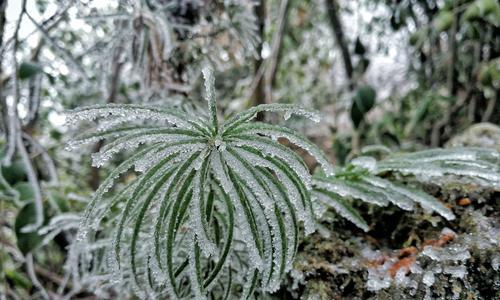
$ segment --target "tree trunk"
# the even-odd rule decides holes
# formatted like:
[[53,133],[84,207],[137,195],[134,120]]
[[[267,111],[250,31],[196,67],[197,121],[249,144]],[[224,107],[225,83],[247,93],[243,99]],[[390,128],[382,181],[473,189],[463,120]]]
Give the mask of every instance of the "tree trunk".
[[[7,129],[7,124],[6,124],[8,116],[7,115],[7,108],[2,98],[2,91],[4,90],[3,85],[2,76],[3,78],[2,64],[2,60],[3,56],[0,56],[0,101],[1,107],[0,107],[2,119],[2,125],[4,130],[6,131]],[[5,11],[7,3],[7,0],[0,0],[0,49],[3,45],[3,38],[5,23],[6,22]]]
[[326,0],[326,3],[328,15],[337,44],[341,52],[342,57],[346,75],[349,81],[349,89],[353,90],[354,86],[353,79],[353,67],[351,58],[340,18],[339,11],[339,6],[336,0]]
[[[120,80],[120,75],[123,64],[120,59],[123,49],[121,45],[116,48],[113,58],[112,67],[112,75],[110,81],[109,93],[107,99],[106,103],[116,103],[116,98]],[[92,166],[90,174],[89,184],[93,190],[97,190],[101,182],[100,173],[100,169]],[[101,140],[94,145],[92,152],[98,152],[105,143]]]
[[[258,32],[260,37],[260,41],[256,49],[257,53],[257,58],[254,63],[254,69],[255,71],[254,76],[259,76],[257,84],[252,96],[252,102],[253,106],[265,103],[265,98],[266,94],[265,87],[265,77],[260,72],[263,65],[264,61],[261,54],[262,54],[263,45],[265,40],[265,20],[266,16],[265,5],[265,0],[259,0],[257,5],[255,7],[255,14],[257,18],[258,26]],[[255,120],[262,121],[264,118],[264,114],[260,112]]]
[[[448,60],[447,81],[447,87],[449,95],[450,96],[456,95],[456,91],[455,68],[457,53],[456,38],[458,27],[458,13],[454,12],[453,19],[453,23],[448,36],[449,40],[448,45],[449,56]],[[453,3],[454,10],[456,6],[456,2]]]
[[269,66],[266,72],[265,80],[266,84],[266,97],[265,99],[266,103],[272,103],[272,90],[275,80],[278,66],[281,58],[282,50],[282,44],[284,35],[287,27],[288,13],[290,6],[290,0],[281,0],[278,16],[277,23],[277,27],[273,42]]

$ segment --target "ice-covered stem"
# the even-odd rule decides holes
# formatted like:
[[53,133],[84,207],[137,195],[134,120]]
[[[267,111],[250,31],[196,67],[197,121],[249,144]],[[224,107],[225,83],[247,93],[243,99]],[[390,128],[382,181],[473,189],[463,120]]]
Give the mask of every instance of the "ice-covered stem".
[[36,275],[33,259],[33,257],[32,253],[28,253],[26,257],[26,264],[29,278],[30,278],[34,286],[39,289],[40,293],[44,300],[45,299],[50,299],[49,295],[44,287],[38,279]]
[[21,10],[15,26],[13,37],[14,41],[14,44],[12,48],[12,68],[13,70],[11,75],[12,85],[12,102],[8,103],[5,99],[6,108],[7,106],[8,122],[8,135],[7,148],[4,159],[3,163],[6,165],[10,165],[12,159],[15,153],[16,147],[16,138],[19,134],[20,128],[20,123],[18,117],[17,109],[17,105],[19,97],[19,87],[17,79],[18,61],[17,63],[16,55],[18,51],[19,45],[18,34],[23,17],[25,13],[26,5],[26,0],[23,0],[21,4]]
[[18,152],[25,166],[28,180],[33,190],[34,194],[34,201],[36,212],[36,221],[32,224],[27,225],[20,230],[23,232],[31,232],[36,230],[43,225],[44,220],[42,192],[41,191],[36,173],[28,153],[24,145],[23,140],[21,135],[18,135],[17,140],[17,144]]
[[14,32],[14,45],[12,51],[12,59],[13,69],[11,77],[12,81],[12,102],[7,104],[9,121],[8,125],[9,132],[7,144],[7,149],[4,162],[6,164],[10,164],[16,150],[21,158],[26,170],[28,180],[34,192],[34,201],[36,212],[36,221],[32,224],[28,224],[20,230],[23,232],[29,232],[34,231],[42,225],[44,220],[43,209],[42,195],[37,176],[28,152],[24,144],[22,133],[21,124],[17,110],[17,105],[20,96],[18,79],[17,78],[18,63],[16,57],[18,51],[19,45],[18,35],[23,17],[26,12],[26,0],[23,0],[21,4],[21,11],[17,20]]
[[215,93],[215,81],[212,68],[208,66],[205,66],[202,71],[205,82],[205,91],[206,93],[205,97],[208,103],[210,118],[210,123],[212,124],[215,136],[218,132],[218,128],[217,109]]
[[33,147],[40,153],[43,160],[47,169],[47,173],[49,174],[51,184],[58,184],[59,182],[55,165],[53,160],[50,156],[46,149],[37,141],[28,134],[23,132],[22,135],[23,138],[30,143],[32,147]]

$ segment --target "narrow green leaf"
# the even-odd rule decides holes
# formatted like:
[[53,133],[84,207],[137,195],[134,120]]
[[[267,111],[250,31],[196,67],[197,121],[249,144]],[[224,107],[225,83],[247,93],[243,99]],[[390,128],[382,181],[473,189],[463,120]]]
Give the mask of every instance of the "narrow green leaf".
[[361,229],[365,231],[369,231],[369,227],[368,225],[354,208],[344,200],[344,198],[335,193],[327,190],[318,189],[314,191],[316,196],[327,203],[332,206],[339,215],[348,220]]
[[234,219],[234,209],[231,200],[228,195],[221,190],[219,186],[214,185],[214,189],[219,197],[224,200],[226,206],[226,210],[228,218],[228,225],[224,227],[227,229],[226,238],[224,244],[224,248],[222,254],[213,270],[205,280],[203,285],[205,289],[209,289],[210,286],[214,281],[220,274],[224,266],[227,262],[228,257],[232,246],[234,226],[235,226]]
[[215,79],[213,74],[213,70],[209,67],[206,67],[202,70],[205,82],[205,87],[206,99],[208,103],[209,112],[210,116],[210,121],[214,135],[218,134],[218,128],[217,109],[215,91]]
[[272,104],[263,104],[256,106],[237,114],[224,123],[221,129],[222,135],[227,135],[233,130],[237,128],[238,126],[255,118],[258,113],[267,111],[270,112],[283,112],[286,114],[294,114],[298,115],[303,116],[312,120],[315,122],[319,122],[319,116],[317,112],[298,107],[296,105],[288,104],[284,104],[274,103]]
[[[147,171],[141,179],[137,185],[132,195],[127,201],[126,205],[121,216],[120,222],[119,222],[114,243],[115,251],[115,257],[119,267],[120,265],[121,256],[120,249],[121,237],[125,223],[128,218],[132,205],[138,201],[138,196],[144,191],[150,187],[147,184],[149,179],[151,178],[164,166],[175,157],[178,155],[173,153],[173,155],[166,157],[152,168]],[[159,182],[163,184],[165,182]]]
[[326,174],[333,175],[334,171],[328,159],[321,149],[302,135],[295,131],[284,127],[255,122],[256,123],[242,124],[238,129],[231,132],[227,137],[241,137],[238,135],[245,134],[247,135],[252,134],[261,134],[273,138],[281,137],[287,139],[291,142],[304,150],[314,157],[321,166]]
[[[132,272],[134,276],[135,281],[139,284],[137,277],[136,262],[136,248],[137,240],[142,223],[145,215],[152,201],[162,187],[166,184],[168,180],[177,169],[174,167],[164,174],[156,183],[147,196],[142,205],[139,214],[137,215],[132,237],[131,242],[130,252],[131,258],[131,266]],[[168,161],[171,159],[167,159],[167,163]]]

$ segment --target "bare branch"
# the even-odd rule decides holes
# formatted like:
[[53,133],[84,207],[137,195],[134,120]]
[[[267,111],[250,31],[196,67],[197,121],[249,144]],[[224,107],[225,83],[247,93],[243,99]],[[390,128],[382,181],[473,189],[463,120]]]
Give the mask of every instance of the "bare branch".
[[279,61],[282,45],[283,38],[287,22],[287,17],[290,5],[288,0],[282,0],[280,4],[277,28],[275,34],[273,38],[273,43],[271,51],[271,55],[269,65],[265,75],[266,88],[265,92],[266,96],[265,101],[267,103],[272,103],[272,88],[275,78]]
[[339,6],[336,0],[326,0],[326,3],[328,14],[333,32],[338,46],[340,48],[345,69],[346,75],[349,81],[349,89],[353,90],[354,86],[352,81],[353,79],[353,66],[347,43],[344,33],[341,20],[339,14]]

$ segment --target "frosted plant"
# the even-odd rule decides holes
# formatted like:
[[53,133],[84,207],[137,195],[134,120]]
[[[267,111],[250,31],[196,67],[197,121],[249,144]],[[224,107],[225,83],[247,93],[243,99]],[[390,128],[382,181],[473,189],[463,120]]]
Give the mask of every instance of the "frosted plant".
[[[106,105],[79,108],[69,113],[68,120],[73,123],[100,119],[104,121],[95,131],[83,134],[71,141],[70,148],[103,139],[109,140],[93,158],[93,166],[102,166],[116,154],[128,150],[137,150],[113,170],[95,193],[84,215],[70,258],[75,277],[92,267],[110,285],[117,282],[126,286],[129,281],[135,288],[135,293],[142,297],[164,297],[166,292],[171,298],[189,297],[204,298],[208,296],[216,298],[237,294],[246,299],[257,289],[266,292],[278,290],[281,278],[289,271],[297,249],[299,222],[303,222],[306,234],[314,230],[314,218],[310,199],[311,175],[300,157],[292,150],[280,144],[277,140],[282,137],[303,148],[317,159],[326,174],[333,175],[332,167],[319,149],[295,131],[278,126],[251,122],[260,111],[283,112],[286,120],[293,114],[319,121],[316,113],[285,104],[271,104],[261,105],[235,115],[220,124],[217,112],[213,77],[210,69],[203,69],[209,115],[192,113],[188,114],[166,108],[131,105]],[[134,179],[120,185],[118,178],[135,167]],[[90,263],[88,257],[91,252],[102,254],[97,262]],[[112,193],[107,193],[112,187],[117,187]]]
[[479,187],[488,187],[496,190],[500,190],[500,153],[493,149],[470,147],[462,148],[434,149],[405,154],[394,155],[385,159],[378,163],[374,173],[381,174],[388,172],[398,173],[405,176],[409,175],[414,177],[417,180],[424,183],[436,183],[445,184],[448,182],[460,182],[460,178],[464,182],[475,185]]
[[89,5],[76,1],[80,18],[97,30],[103,30],[109,33],[101,37],[90,36],[88,51],[84,53],[86,58],[96,60],[93,66],[100,66],[100,72],[96,76],[103,79],[103,88],[108,87],[111,75],[122,74],[119,81],[130,84],[140,83],[140,99],[154,95],[169,95],[168,91],[190,92],[195,82],[191,81],[195,76],[200,64],[207,59],[213,63],[222,66],[228,64],[227,55],[231,54],[231,59],[242,60],[256,53],[256,47],[259,42],[257,19],[253,11],[256,4],[254,0],[226,0],[215,3],[197,0],[176,1],[154,0],[135,0],[133,1],[111,1],[102,8],[89,10]]
[[405,210],[412,210],[415,203],[430,211],[434,211],[450,221],[455,218],[451,210],[432,196],[419,189],[408,186],[393,180],[382,178],[384,174],[391,173],[401,176],[410,176],[421,183],[442,185],[453,184],[463,184],[491,188],[497,192],[500,188],[500,153],[492,149],[474,148],[452,148],[450,149],[434,149],[405,154],[393,154],[380,161],[368,156],[359,157],[354,160],[345,168],[336,172],[333,177],[315,176],[313,194],[320,207],[325,204],[334,208],[342,217],[346,218],[365,231],[369,229],[367,225],[356,210],[350,205],[346,198],[353,198],[380,206],[385,206],[391,203]]

